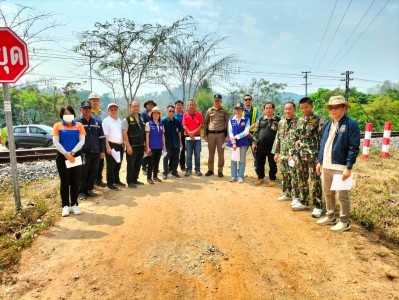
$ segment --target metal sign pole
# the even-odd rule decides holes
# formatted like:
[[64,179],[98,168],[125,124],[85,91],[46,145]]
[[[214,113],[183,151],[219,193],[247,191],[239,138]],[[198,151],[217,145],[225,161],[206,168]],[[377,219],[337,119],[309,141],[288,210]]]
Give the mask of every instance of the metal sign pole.
[[12,120],[11,106],[9,90],[9,85],[5,83],[2,84],[3,89],[4,107],[6,118],[7,129],[10,160],[12,172],[12,179],[14,195],[15,205],[17,210],[21,210],[20,189],[18,177],[17,164],[15,148],[14,137],[13,125]]

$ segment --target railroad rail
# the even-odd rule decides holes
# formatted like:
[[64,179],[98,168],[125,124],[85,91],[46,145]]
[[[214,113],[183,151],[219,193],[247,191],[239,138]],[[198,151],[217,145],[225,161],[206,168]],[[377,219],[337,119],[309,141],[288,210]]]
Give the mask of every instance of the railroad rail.
[[[55,160],[58,151],[54,148],[39,148],[37,149],[23,149],[16,150],[17,160],[19,163],[23,162],[27,162],[41,160]],[[10,162],[9,151],[0,151],[0,164],[6,164]],[[383,132],[372,132],[371,138],[383,138]],[[391,137],[399,137],[399,131],[391,131]],[[364,138],[364,132],[361,132],[361,138]]]
[[[40,148],[38,149],[22,149],[16,150],[16,153],[17,163],[26,162],[41,160],[55,160],[57,154],[57,150],[54,148]],[[0,164],[3,164],[10,163],[9,151],[4,151],[0,152]]]

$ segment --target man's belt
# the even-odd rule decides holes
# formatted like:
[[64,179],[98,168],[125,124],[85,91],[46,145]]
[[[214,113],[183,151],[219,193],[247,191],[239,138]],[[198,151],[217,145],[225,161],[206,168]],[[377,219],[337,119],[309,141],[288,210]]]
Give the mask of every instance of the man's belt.
[[227,131],[223,130],[218,131],[212,130],[208,130],[208,133],[213,134],[217,134],[224,133]]

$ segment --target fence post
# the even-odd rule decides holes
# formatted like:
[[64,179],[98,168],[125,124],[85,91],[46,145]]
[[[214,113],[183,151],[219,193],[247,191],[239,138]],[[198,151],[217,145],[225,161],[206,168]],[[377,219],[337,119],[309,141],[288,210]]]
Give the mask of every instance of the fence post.
[[392,127],[392,122],[385,122],[384,128],[384,132],[382,142],[382,158],[387,158],[388,156],[389,149],[390,143],[390,138]]
[[366,125],[364,137],[363,146],[362,158],[363,160],[367,159],[369,155],[371,139],[372,127],[372,123],[367,123]]

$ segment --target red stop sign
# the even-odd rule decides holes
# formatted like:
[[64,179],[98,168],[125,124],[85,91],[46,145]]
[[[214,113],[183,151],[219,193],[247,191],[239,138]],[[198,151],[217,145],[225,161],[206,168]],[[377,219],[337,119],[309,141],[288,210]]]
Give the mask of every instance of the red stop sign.
[[26,43],[15,34],[10,28],[6,27],[0,27],[0,83],[15,83],[26,71],[29,67],[28,52]]

